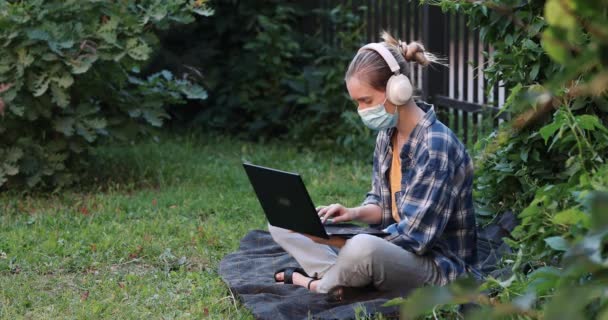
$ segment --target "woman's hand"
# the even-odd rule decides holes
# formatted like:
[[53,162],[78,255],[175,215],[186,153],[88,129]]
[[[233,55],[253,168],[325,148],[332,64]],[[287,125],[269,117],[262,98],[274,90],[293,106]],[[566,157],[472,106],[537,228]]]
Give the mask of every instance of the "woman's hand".
[[347,208],[340,204],[332,204],[328,206],[321,206],[316,208],[317,212],[323,223],[324,223],[331,218],[330,222],[345,222],[355,220],[357,219],[356,215],[357,211],[356,208]]

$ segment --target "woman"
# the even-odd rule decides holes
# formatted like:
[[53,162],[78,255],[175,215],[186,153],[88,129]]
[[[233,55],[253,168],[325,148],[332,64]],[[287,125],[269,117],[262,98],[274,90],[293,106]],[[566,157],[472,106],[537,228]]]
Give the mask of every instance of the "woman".
[[380,290],[395,291],[405,294],[413,289],[427,284],[443,285],[472,270],[476,263],[476,227],[472,198],[473,166],[465,147],[449,129],[437,119],[432,105],[412,100],[412,86],[406,75],[409,71],[409,60],[425,66],[434,61],[433,56],[425,52],[420,44],[414,43],[407,45],[382,32],[384,42],[363,46],[350,63],[345,78],[349,95],[357,104],[363,123],[372,129],[379,130],[374,151],[372,188],[360,207],[348,208],[337,204],[316,208],[323,221],[331,218],[334,222],[361,221],[392,234],[384,239],[368,235],[359,235],[347,240],[341,238],[321,239],[296,233],[269,225],[269,230],[274,240],[293,256],[303,268],[289,268],[275,272],[275,281],[300,285],[314,292],[330,293],[340,300],[350,288],[359,288],[371,285]]

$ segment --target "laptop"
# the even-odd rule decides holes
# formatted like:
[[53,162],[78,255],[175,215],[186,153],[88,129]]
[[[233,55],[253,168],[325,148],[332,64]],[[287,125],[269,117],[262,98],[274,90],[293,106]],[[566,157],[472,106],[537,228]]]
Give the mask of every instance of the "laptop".
[[382,237],[390,234],[376,229],[358,226],[354,224],[338,223],[329,223],[323,224],[299,174],[292,173],[247,163],[243,163],[244,168],[268,220],[271,225],[301,233],[327,239],[331,236],[338,236],[346,238],[350,238],[358,234],[367,234]]

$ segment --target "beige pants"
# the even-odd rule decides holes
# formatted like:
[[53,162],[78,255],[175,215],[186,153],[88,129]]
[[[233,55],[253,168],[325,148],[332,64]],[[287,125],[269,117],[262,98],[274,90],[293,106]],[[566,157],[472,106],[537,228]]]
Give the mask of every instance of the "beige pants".
[[431,258],[419,256],[378,237],[362,234],[347,240],[345,246],[338,251],[329,246],[316,243],[303,235],[284,229],[268,225],[269,230],[274,240],[286,251],[293,256],[308,275],[320,278],[317,288],[317,292],[326,293],[335,286],[362,287],[372,284],[378,289],[386,291],[396,291],[402,294],[406,294],[413,289],[428,284],[434,284],[439,282],[439,275],[437,267]]

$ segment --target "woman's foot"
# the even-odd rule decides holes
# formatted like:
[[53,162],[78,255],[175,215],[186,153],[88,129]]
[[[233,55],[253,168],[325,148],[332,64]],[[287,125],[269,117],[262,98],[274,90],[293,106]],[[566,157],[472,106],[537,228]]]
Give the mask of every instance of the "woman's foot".
[[[313,292],[316,292],[317,285],[318,281],[318,279],[316,279],[305,276],[298,272],[293,272],[292,277],[292,281],[294,285],[298,285],[308,289],[309,290]],[[284,280],[284,272],[280,272],[275,275],[275,280],[278,282],[283,282]]]

